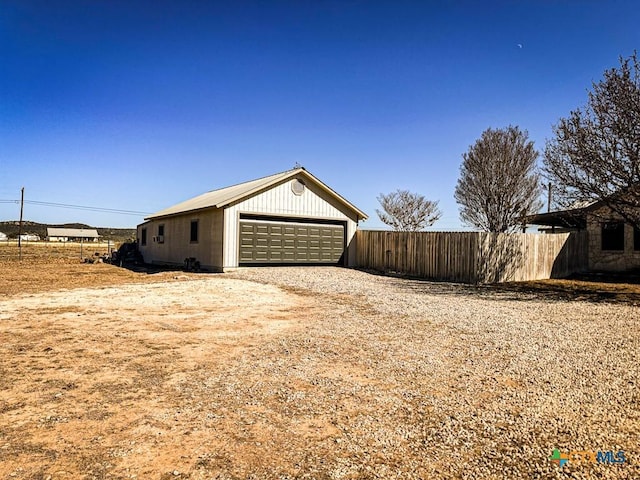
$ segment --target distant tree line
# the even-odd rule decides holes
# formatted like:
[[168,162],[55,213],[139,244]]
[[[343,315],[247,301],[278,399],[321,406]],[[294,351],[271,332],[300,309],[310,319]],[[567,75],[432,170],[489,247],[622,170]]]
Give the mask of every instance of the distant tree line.
[[[85,224],[78,223],[56,224],[45,224],[29,221],[24,221],[22,230],[24,234],[32,234],[40,236],[41,239],[45,239],[47,235],[47,228],[66,228],[89,229],[96,229],[102,240],[106,241],[109,240],[116,242],[124,242],[135,238],[136,233],[136,229],[110,228],[93,227]],[[9,239],[17,239],[19,232],[19,221],[4,221],[0,223],[0,232],[6,234]]]

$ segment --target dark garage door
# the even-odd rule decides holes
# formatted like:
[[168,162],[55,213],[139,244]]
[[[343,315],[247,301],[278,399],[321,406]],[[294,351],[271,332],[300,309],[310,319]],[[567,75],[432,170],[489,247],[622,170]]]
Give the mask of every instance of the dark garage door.
[[240,264],[298,263],[331,264],[338,264],[344,252],[344,225],[295,223],[240,220]]

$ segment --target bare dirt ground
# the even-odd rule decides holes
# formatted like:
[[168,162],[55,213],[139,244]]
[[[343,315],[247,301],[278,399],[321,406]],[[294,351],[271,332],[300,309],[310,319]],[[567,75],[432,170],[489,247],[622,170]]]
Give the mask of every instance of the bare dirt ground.
[[[137,274],[111,266],[64,263],[0,264],[0,479],[159,479],[332,478],[640,478],[639,313],[633,303],[548,296],[542,291],[480,288],[397,279],[337,268],[248,269],[225,275],[202,275],[167,272],[153,275]],[[625,450],[626,463],[618,465],[596,464],[574,458],[561,469],[548,460],[553,450]]]

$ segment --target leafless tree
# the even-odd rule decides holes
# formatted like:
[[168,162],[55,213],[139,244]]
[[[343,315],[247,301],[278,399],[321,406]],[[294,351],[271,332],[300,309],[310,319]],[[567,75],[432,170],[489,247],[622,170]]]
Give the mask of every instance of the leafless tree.
[[544,175],[553,183],[554,201],[557,207],[566,208],[599,200],[633,224],[640,227],[640,114],[640,64],[636,51],[628,59],[620,58],[620,67],[605,71],[603,79],[593,84],[585,108],[572,110],[567,118],[562,118],[554,128],[555,137],[547,141],[544,154]]
[[397,231],[420,231],[433,224],[440,218],[442,214],[438,207],[438,201],[433,201],[427,200],[424,196],[405,190],[398,190],[385,195],[381,193],[377,198],[383,210],[376,210],[381,221],[390,226]]
[[528,140],[528,133],[512,125],[504,129],[487,129],[463,156],[463,161],[454,197],[460,206],[460,217],[465,224],[491,232],[503,232],[512,231],[522,224],[523,217],[537,212],[542,205],[540,199],[541,189],[536,167],[537,152],[534,147],[533,142]]

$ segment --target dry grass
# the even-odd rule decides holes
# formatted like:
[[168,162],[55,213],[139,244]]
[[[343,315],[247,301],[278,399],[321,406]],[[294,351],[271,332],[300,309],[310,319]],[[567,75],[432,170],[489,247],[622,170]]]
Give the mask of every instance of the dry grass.
[[0,260],[19,260],[21,254],[23,260],[47,261],[53,259],[81,259],[85,257],[90,257],[97,253],[100,255],[107,253],[109,249],[113,250],[118,248],[120,244],[115,243],[87,242],[83,243],[75,242],[22,242],[22,246],[20,249],[16,240],[15,241],[0,242]]
[[83,248],[84,257],[79,257],[80,249],[79,244],[43,243],[26,243],[23,248],[23,261],[18,260],[17,245],[13,244],[0,243],[0,297],[19,294],[31,294],[64,289],[83,288],[93,288],[135,283],[153,283],[173,278],[171,273],[148,275],[100,263],[90,264],[83,263],[83,258],[96,257],[95,253],[103,254],[107,252],[107,244],[91,244]]
[[151,283],[165,281],[173,276],[170,272],[151,275],[133,272],[129,270],[101,263],[93,264],[82,263],[79,259],[59,258],[52,258],[44,262],[37,259],[28,259],[21,262],[10,260],[0,260],[0,297],[19,294],[31,294],[64,289],[83,288],[93,288],[127,284],[132,283]]

